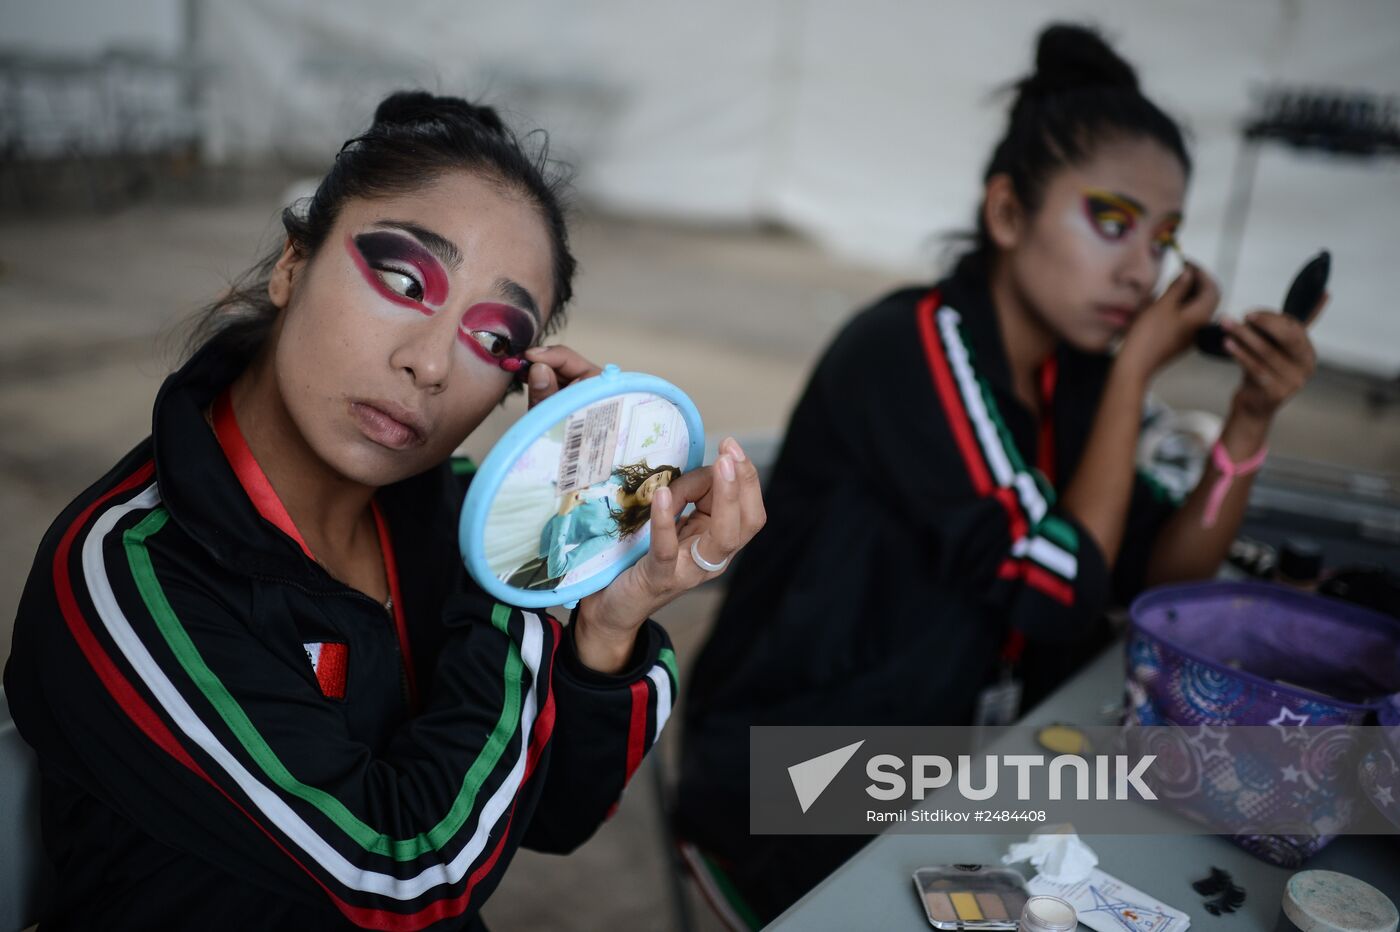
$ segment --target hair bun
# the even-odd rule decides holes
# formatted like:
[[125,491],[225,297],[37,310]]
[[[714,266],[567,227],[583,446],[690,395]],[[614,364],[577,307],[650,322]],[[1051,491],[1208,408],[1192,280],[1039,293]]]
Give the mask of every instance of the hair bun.
[[1051,94],[1093,87],[1122,89],[1136,92],[1140,89],[1135,70],[1111,48],[1097,30],[1083,25],[1056,23],[1045,28],[1040,34],[1037,44],[1035,73],[1021,83],[1021,94]]
[[476,122],[491,132],[504,133],[506,127],[497,113],[492,107],[475,105],[459,97],[435,95],[425,91],[401,91],[386,97],[377,107],[374,116],[374,124],[414,128],[428,124],[464,118]]

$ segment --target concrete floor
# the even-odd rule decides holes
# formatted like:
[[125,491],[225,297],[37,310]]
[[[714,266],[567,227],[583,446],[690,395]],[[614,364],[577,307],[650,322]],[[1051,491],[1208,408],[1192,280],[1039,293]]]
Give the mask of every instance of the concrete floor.
[[[101,216],[0,218],[0,510],[0,659],[8,654],[11,620],[39,538],[60,509],[148,431],[150,403],[161,380],[178,356],[177,323],[273,242],[278,197],[251,194],[234,206],[148,204]],[[574,233],[582,270],[566,341],[594,360],[659,373],[688,391],[702,411],[710,438],[771,436],[780,430],[815,356],[850,310],[911,277],[843,264],[797,238],[776,232],[695,230],[651,222],[584,215]],[[522,852],[484,913],[494,929],[672,929],[652,785],[640,774],[618,815],[578,853],[565,859]],[[1364,384],[1343,376],[1323,374],[1281,416],[1272,443],[1274,451],[1392,475],[1400,472],[1400,406],[1368,403]],[[1223,412],[1235,379],[1232,367],[1194,357],[1180,362],[1155,385],[1158,396],[1175,406]],[[685,665],[704,638],[718,594],[714,589],[691,594],[661,613]],[[480,457],[519,411],[508,405],[467,442],[469,450]],[[673,754],[674,728],[662,751]],[[702,918],[700,929],[718,928],[714,920]]]

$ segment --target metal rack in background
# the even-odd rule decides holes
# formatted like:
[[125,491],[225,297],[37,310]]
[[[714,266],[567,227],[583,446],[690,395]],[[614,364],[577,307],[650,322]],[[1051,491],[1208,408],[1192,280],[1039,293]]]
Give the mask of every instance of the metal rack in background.
[[144,49],[114,47],[92,55],[40,54],[12,48],[0,50],[0,207],[20,210],[52,207],[111,208],[173,183],[196,183],[205,123],[198,91],[208,69],[193,58],[168,55]]
[[[1233,286],[1261,151],[1267,144],[1366,162],[1400,157],[1400,98],[1361,91],[1276,85],[1255,91],[1253,106],[1240,125],[1241,140],[1230,185],[1216,269],[1222,288],[1222,306],[1226,306]],[[1385,384],[1371,385],[1366,392],[1370,403],[1379,406],[1393,403],[1400,398],[1400,378]]]
[[1260,153],[1267,144],[1364,161],[1400,158],[1400,98],[1359,91],[1300,87],[1274,86],[1255,91],[1253,107],[1240,125],[1241,139],[1228,196],[1224,227],[1216,269],[1226,293],[1232,287],[1251,200]]
[[1278,546],[1289,537],[1304,535],[1325,548],[1329,567],[1372,563],[1400,574],[1400,485],[1392,475],[1371,473],[1331,464],[1272,455],[1254,484],[1241,534]]

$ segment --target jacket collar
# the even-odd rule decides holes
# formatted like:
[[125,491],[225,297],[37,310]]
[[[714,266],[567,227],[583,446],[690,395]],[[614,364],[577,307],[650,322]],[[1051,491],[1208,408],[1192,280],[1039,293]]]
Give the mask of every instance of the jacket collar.
[[[942,305],[957,310],[975,369],[988,382],[1000,411],[1026,462],[1038,462],[1038,448],[1044,432],[1015,393],[999,322],[992,303],[986,264],[973,256],[964,256],[951,274],[938,285]],[[1055,475],[1062,479],[1073,469],[1092,424],[1092,418],[1112,360],[1111,354],[1084,353],[1061,341],[1054,352],[1056,378],[1050,408],[1045,414],[1050,418]]]
[[999,323],[991,298],[985,264],[968,255],[959,261],[952,275],[939,284],[941,304],[958,312],[962,331],[973,355],[975,369],[999,392],[1014,398],[1011,374]]
[[[248,360],[231,356],[213,341],[164,381],[153,406],[152,449],[162,499],[173,520],[221,563],[244,574],[278,577],[318,590],[342,588],[302,550],[300,544],[262,516],[238,480],[203,412],[242,371]],[[445,554],[455,554],[455,515],[446,504],[461,501],[447,463],[379,490],[375,496],[388,524],[400,567],[441,562]]]

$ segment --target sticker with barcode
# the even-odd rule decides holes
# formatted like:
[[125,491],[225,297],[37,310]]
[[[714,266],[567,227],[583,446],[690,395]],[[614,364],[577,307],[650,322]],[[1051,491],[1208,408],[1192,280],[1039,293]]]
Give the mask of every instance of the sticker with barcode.
[[672,401],[644,391],[605,397],[559,418],[520,453],[501,482],[488,512],[481,547],[491,572],[506,585],[523,590],[563,589],[608,570],[624,557],[635,559],[634,544],[649,522],[651,496],[680,476],[690,457],[690,437],[683,413]]
[[558,489],[561,494],[588,487],[605,480],[612,472],[622,402],[615,400],[607,403],[593,405],[570,418],[566,426],[565,437],[560,459]]

